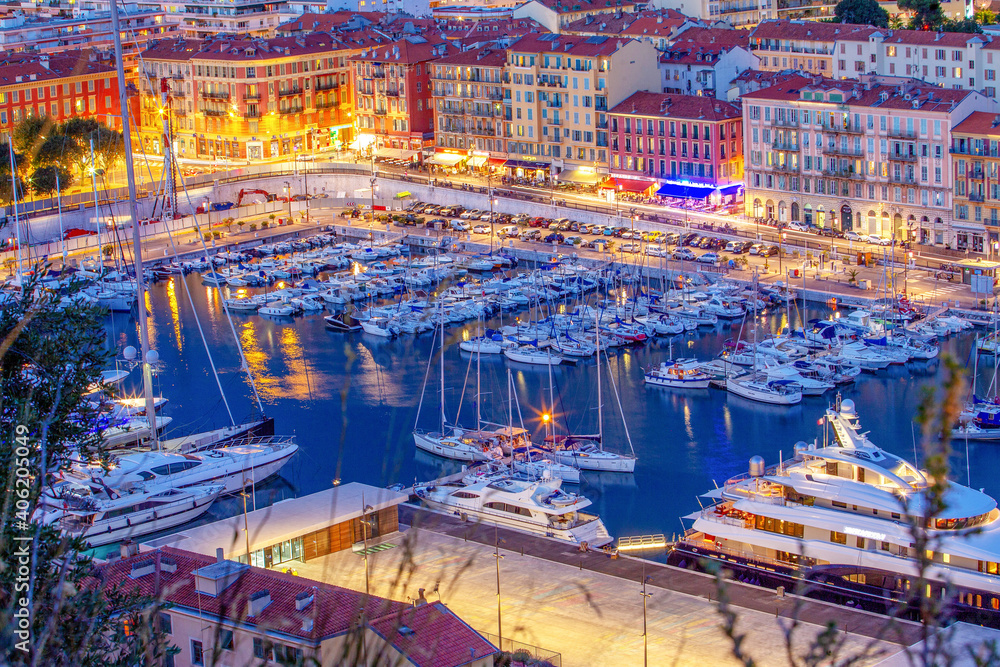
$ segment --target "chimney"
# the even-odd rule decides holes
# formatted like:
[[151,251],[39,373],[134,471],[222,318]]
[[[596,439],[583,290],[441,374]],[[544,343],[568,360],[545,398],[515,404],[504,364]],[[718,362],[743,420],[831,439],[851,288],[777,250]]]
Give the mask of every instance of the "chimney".
[[162,556],[160,559],[160,568],[162,572],[169,573],[175,573],[177,569],[177,562],[172,558],[168,556]]
[[129,576],[131,579],[137,579],[154,572],[156,568],[156,564],[154,559],[149,559],[133,562]]
[[1000,114],[995,115],[995,116],[991,127],[995,128],[999,126],[1000,126]]
[[314,624],[313,618],[304,618],[301,625],[303,632],[312,632]]
[[297,611],[301,611],[305,609],[313,602],[315,595],[315,589],[311,590],[303,591],[296,596],[295,605]]
[[225,560],[224,555],[224,550],[221,546],[216,549],[216,558],[217,558],[216,562],[222,562]]
[[44,54],[39,57],[39,64],[46,69],[50,69],[50,60],[49,55]]
[[120,546],[120,551],[122,559],[138,555],[138,547],[137,543],[130,539],[125,539]]
[[417,607],[426,605],[428,602],[425,596],[425,588],[418,588],[418,597],[414,601],[414,606],[418,606]]
[[259,615],[271,602],[271,597],[269,591],[265,589],[252,594],[249,597],[249,607],[248,616],[255,617]]

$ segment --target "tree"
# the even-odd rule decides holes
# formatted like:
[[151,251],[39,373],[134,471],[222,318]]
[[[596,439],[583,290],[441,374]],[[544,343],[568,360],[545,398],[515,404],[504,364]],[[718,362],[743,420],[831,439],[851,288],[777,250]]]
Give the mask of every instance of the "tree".
[[[43,167],[57,164],[66,167],[77,164],[85,154],[78,138],[57,131],[47,136],[38,149],[35,155],[34,163],[36,167]],[[86,157],[89,162],[89,149]]]
[[31,175],[29,179],[32,189],[36,195],[49,195],[55,193],[57,189],[57,182],[59,191],[64,191],[72,186],[74,178],[72,172],[63,167],[53,165],[37,168]]
[[984,8],[977,10],[973,17],[975,21],[981,25],[991,25],[996,23],[997,16],[995,12],[988,8]]
[[889,20],[888,12],[875,0],[840,0],[834,9],[837,22],[848,24],[863,24],[887,29]]
[[967,18],[960,20],[946,20],[940,25],[940,29],[945,32],[961,33],[982,34],[983,32],[982,26],[976,20]]
[[54,122],[48,117],[28,116],[19,122],[14,128],[12,133],[15,150],[28,156],[29,161],[33,162],[34,156],[45,139],[55,128]]
[[14,150],[14,159],[17,172],[12,179],[10,165],[10,145],[7,143],[0,143],[0,201],[9,202],[13,201],[14,186],[16,185],[18,198],[23,198],[25,195],[25,183],[20,174],[23,163],[23,156]]
[[[161,664],[165,651],[162,634],[137,614],[157,606],[150,600],[113,590],[101,592],[93,560],[83,554],[83,540],[65,536],[55,526],[27,521],[53,475],[64,467],[74,446],[84,457],[107,459],[97,422],[97,409],[85,399],[109,359],[103,326],[104,310],[73,299],[65,309],[54,307],[61,297],[36,288],[36,277],[31,277],[15,299],[0,309],[0,465],[11,498],[0,505],[0,588],[0,643],[6,646],[3,664],[101,667],[131,664]],[[125,614],[138,623],[128,638],[119,616]],[[34,276],[43,276],[48,267],[36,264]],[[80,283],[69,287],[70,295],[80,290]]]
[[945,16],[939,0],[899,0],[897,5],[901,10],[912,13],[910,24],[910,29],[919,30],[934,30],[944,22]]

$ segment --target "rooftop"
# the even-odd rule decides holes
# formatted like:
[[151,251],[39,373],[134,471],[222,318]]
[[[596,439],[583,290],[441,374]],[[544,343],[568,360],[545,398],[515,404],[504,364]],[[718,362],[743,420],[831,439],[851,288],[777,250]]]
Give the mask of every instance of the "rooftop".
[[631,40],[614,39],[610,37],[600,36],[591,37],[550,34],[539,35],[530,34],[521,38],[511,45],[509,50],[513,52],[530,53],[555,53],[594,57],[611,55]]
[[981,136],[1000,137],[1000,114],[978,111],[971,114],[964,120],[952,129],[952,134],[965,134]]
[[379,46],[366,49],[361,53],[354,55],[351,59],[355,61],[375,63],[398,64],[413,64],[433,60],[457,52],[457,48],[443,41],[429,41],[422,37],[406,37]]
[[630,0],[532,0],[560,14],[580,12],[594,12],[599,13],[612,12],[617,9],[628,11],[634,8],[634,3]]
[[236,38],[224,37],[208,40],[198,40],[182,38],[159,40],[143,51],[143,59],[185,61],[192,59],[222,61],[265,61],[294,56],[329,53],[342,50],[357,49],[363,46],[352,39],[342,40],[338,37],[324,32],[313,32],[299,36],[292,37],[258,38]]
[[[927,112],[950,112],[958,103],[976,91],[946,89],[928,84],[912,81],[895,85],[846,79],[837,80],[816,76],[794,76],[773,86],[744,94],[743,99],[747,101],[762,100],[776,101],[811,100],[816,92],[825,93],[822,101],[855,107],[916,110]],[[829,99],[828,93],[840,94],[843,98],[838,101]]]
[[870,35],[879,32],[878,28],[865,25],[842,24],[797,20],[771,19],[762,22],[751,31],[751,40],[757,44],[764,40],[789,41],[820,41],[831,42],[843,39],[867,39]]
[[705,96],[650,92],[641,91],[635,93],[611,109],[610,114],[645,116],[652,116],[662,118],[722,121],[741,117],[741,109],[735,104]]
[[678,29],[692,19],[674,10],[669,9],[656,11],[646,11],[635,13],[624,12],[609,14],[590,15],[572,22],[563,28],[563,33],[605,34],[610,35],[626,35],[634,37],[654,36],[669,37]]
[[447,65],[489,67],[502,68],[506,62],[506,50],[491,46],[482,46],[449,55],[436,60],[435,64]]
[[114,67],[96,60],[92,51],[86,50],[76,50],[47,55],[24,53],[4,53],[0,62],[0,86],[17,85],[19,76],[26,81],[46,81],[67,77],[105,74],[110,75],[115,73]]
[[[367,504],[377,510],[397,505],[406,500],[407,495],[386,489],[353,482],[299,498],[282,501],[268,507],[249,512],[246,516],[252,551],[362,516],[363,509]],[[240,515],[191,528],[147,542],[139,548],[143,551],[169,546],[204,554],[214,554],[217,548],[223,548],[227,557],[243,555],[246,551],[244,532],[244,517]]]

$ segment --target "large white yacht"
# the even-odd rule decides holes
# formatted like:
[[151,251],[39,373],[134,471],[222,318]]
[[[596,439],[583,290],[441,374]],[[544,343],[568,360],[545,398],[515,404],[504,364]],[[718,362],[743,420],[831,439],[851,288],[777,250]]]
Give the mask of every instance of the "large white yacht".
[[471,483],[459,482],[443,484],[433,483],[414,487],[414,493],[430,508],[489,524],[494,524],[548,537],[578,545],[585,543],[592,547],[600,547],[610,543],[612,539],[599,516],[580,512],[592,503],[584,496],[563,491],[560,479],[545,479],[538,481],[524,481],[505,476],[487,476],[482,480]]
[[128,539],[132,539],[175,527],[197,518],[206,512],[223,490],[223,485],[199,485],[182,489],[162,488],[151,490],[137,489],[130,492],[119,493],[98,482],[82,483],[74,481],[62,481],[43,494],[34,517],[39,523],[56,526],[67,533],[83,537],[92,548]]
[[[767,467],[759,456],[751,459],[749,472],[728,480],[723,487],[706,494],[718,502],[684,518],[694,520],[670,556],[671,563],[689,567],[703,557],[724,561],[729,568],[756,573],[751,576],[777,585],[789,581],[804,569],[808,579],[822,583],[820,591],[840,591],[839,599],[866,601],[885,608],[908,597],[912,579],[918,575],[912,536],[903,512],[920,517],[929,481],[925,473],[905,460],[874,445],[860,428],[854,402],[840,399],[823,419],[834,436],[824,443],[796,443],[793,459]],[[930,528],[932,543],[929,594],[941,596],[946,581],[955,588],[955,609],[976,620],[995,615],[1000,606],[1000,516],[995,499],[982,492],[949,481],[945,497],[946,506]]]
[[212,449],[195,453],[139,452],[121,455],[114,458],[111,468],[105,472],[99,465],[76,465],[61,474],[68,479],[99,480],[113,489],[128,490],[139,487],[145,490],[186,487],[207,483],[223,485],[223,494],[237,493],[247,486],[261,483],[279,472],[299,448],[291,438],[263,437],[225,443]]

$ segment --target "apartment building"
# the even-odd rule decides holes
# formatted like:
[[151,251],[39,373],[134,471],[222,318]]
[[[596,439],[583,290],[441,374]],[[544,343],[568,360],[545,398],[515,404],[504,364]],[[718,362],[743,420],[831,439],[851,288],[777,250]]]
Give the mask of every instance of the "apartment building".
[[900,30],[880,30],[868,35],[846,36],[837,42],[833,74],[834,78],[854,78],[866,73],[884,76],[912,77],[947,88],[976,90],[988,97],[995,98],[997,91],[996,73],[1000,65],[1000,41],[988,35]]
[[514,9],[512,14],[513,18],[529,18],[534,20],[551,32],[558,33],[568,26],[589,16],[612,15],[635,11],[635,3],[631,0],[528,0]]
[[49,117],[55,122],[62,122],[73,117],[92,117],[113,127],[121,128],[119,97],[116,71],[110,62],[99,62],[93,51],[68,51],[56,54],[7,53],[0,62],[0,132],[9,132],[19,121],[31,116]]
[[973,91],[943,89],[920,83],[893,85],[816,77],[795,77],[775,86],[743,95],[747,214],[865,233],[954,248],[966,225],[953,219],[952,129],[976,111],[995,111],[997,103]]
[[290,9],[286,0],[233,0],[221,3],[216,0],[185,0],[177,4],[164,3],[163,7],[169,20],[178,23],[180,31],[186,38],[197,39],[209,39],[216,35],[223,35],[261,37],[272,37],[279,25],[296,17],[297,13]]
[[752,30],[750,38],[750,47],[760,59],[760,70],[777,71],[793,69],[829,77],[834,75],[836,46],[838,42],[849,38],[854,40],[865,39],[879,30],[874,27],[798,20],[765,20]]
[[142,140],[147,153],[162,154],[162,105],[160,92],[165,79],[169,91],[168,110],[172,129],[175,153],[179,157],[220,160],[256,160],[297,154],[346,144],[351,139],[352,92],[347,59],[359,49],[326,33],[313,33],[302,36],[266,39],[165,40],[149,48],[143,54],[147,77],[142,77]]
[[702,95],[723,99],[727,97],[733,81],[743,72],[750,69],[756,70],[759,65],[759,58],[749,50],[749,32],[729,29],[694,27],[689,27],[678,35],[661,54],[659,60],[662,90],[666,92]]
[[611,175],[617,177],[654,180],[678,190],[678,186],[691,185],[705,186],[709,189],[734,190],[743,185],[743,146],[741,109],[736,105],[704,96],[649,92],[636,92],[610,111],[611,135]]
[[423,37],[406,37],[390,43],[366,49],[351,58],[351,77],[355,97],[354,120],[358,141],[356,149],[371,149],[375,151],[388,148],[415,152],[434,145],[434,102],[432,94],[431,73],[432,63],[440,58],[458,53],[457,48],[443,41],[430,41]]
[[1000,114],[984,112],[974,112],[952,129],[952,142],[950,148],[953,166],[954,190],[954,223],[957,228],[954,249],[987,254],[992,257],[1000,256],[1000,146]]
[[655,0],[649,6],[674,10],[693,19],[712,25],[720,23],[738,28],[754,26],[763,21],[776,18],[776,5],[785,0]]
[[505,120],[510,120],[510,108],[504,101],[504,71],[507,59],[505,50],[486,46],[446,56],[433,62],[430,79],[434,117],[434,142],[436,154],[430,161],[451,165],[468,160],[472,166],[482,166],[489,158],[505,159],[507,155],[506,140],[504,136]]
[[512,161],[507,161],[515,174],[543,180],[554,174],[561,179],[596,183],[598,173],[606,173],[609,160],[608,111],[635,92],[657,86],[658,81],[650,76],[656,67],[656,51],[650,43],[604,37],[576,37],[553,34],[524,36],[508,49],[507,68],[511,118],[506,124],[507,148]]
[[[206,664],[298,664],[315,660],[317,664],[404,664],[446,667],[492,667],[496,648],[440,602],[429,603],[421,597],[413,604],[372,596],[326,583],[239,562],[169,547],[164,547],[111,562],[103,567],[99,581],[109,590],[113,587],[162,600],[164,609],[154,620],[168,644],[176,648],[168,663],[177,667],[199,667]],[[361,653],[352,642],[362,643],[369,649]]]

